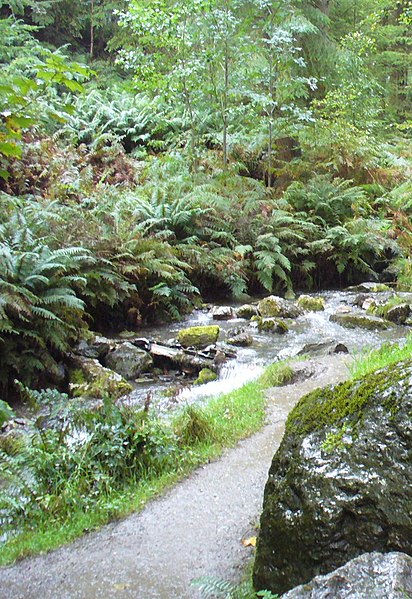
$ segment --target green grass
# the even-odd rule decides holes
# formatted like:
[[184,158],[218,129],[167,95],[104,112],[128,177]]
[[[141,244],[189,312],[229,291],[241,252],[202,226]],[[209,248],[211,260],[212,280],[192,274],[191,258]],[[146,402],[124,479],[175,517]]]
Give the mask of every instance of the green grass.
[[[85,512],[74,509],[64,520],[57,518],[53,519],[45,513],[40,521],[30,522],[29,517],[25,522],[23,531],[17,536],[11,538],[2,546],[0,556],[0,565],[7,565],[19,559],[51,550],[69,542],[88,532],[96,529],[109,522],[126,516],[143,508],[146,503],[186,476],[198,466],[218,457],[225,448],[233,446],[240,440],[249,436],[260,429],[264,423],[266,402],[265,389],[276,384],[270,373],[274,370],[270,366],[260,379],[249,383],[230,393],[213,399],[203,408],[189,406],[169,423],[165,422],[164,426],[172,428],[176,438],[173,463],[166,466],[164,471],[153,473],[149,472],[138,481],[128,481],[121,490],[112,490],[106,495],[100,495],[91,509]],[[280,373],[283,369],[276,363],[276,372]]]
[[354,362],[350,368],[351,376],[354,379],[363,377],[370,373],[380,369],[394,364],[400,361],[412,358],[412,333],[406,339],[405,344],[401,346],[397,344],[383,344],[380,348],[363,352],[357,356]]

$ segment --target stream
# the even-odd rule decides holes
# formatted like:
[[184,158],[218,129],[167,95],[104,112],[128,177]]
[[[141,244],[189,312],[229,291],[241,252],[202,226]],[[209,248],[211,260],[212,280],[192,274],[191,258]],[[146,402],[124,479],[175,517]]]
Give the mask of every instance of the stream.
[[[276,361],[296,356],[306,344],[318,343],[329,340],[344,344],[352,354],[367,348],[376,348],[386,342],[398,342],[405,338],[410,329],[404,326],[395,326],[385,331],[372,331],[359,328],[349,329],[330,321],[329,317],[344,305],[353,308],[354,299],[359,296],[359,292],[337,291],[327,291],[312,296],[322,296],[325,301],[325,310],[318,312],[308,312],[295,319],[285,319],[290,331],[284,335],[258,331],[256,324],[240,318],[234,318],[227,321],[219,321],[213,320],[211,309],[197,310],[180,322],[142,330],[143,336],[166,342],[176,338],[178,331],[186,327],[218,324],[221,329],[219,341],[225,341],[227,332],[236,327],[242,327],[253,336],[254,342],[250,348],[236,348],[237,358],[228,361],[221,366],[217,380],[200,386],[194,386],[187,380],[181,379],[177,381],[167,375],[154,382],[139,383],[134,391],[127,398],[130,403],[142,404],[150,391],[152,395],[152,405],[160,412],[165,412],[183,404],[206,401],[210,397],[229,392],[258,377],[267,365]],[[388,299],[388,293],[367,294],[379,300]],[[171,386],[176,388],[176,393],[170,393]],[[354,311],[365,314],[363,310],[354,308]],[[234,309],[241,304],[230,304]]]

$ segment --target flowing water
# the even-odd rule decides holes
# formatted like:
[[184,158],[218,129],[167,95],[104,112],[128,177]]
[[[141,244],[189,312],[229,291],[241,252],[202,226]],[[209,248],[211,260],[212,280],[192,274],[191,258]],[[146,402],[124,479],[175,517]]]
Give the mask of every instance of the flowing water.
[[[378,348],[383,342],[399,341],[407,335],[408,327],[394,327],[386,331],[371,331],[359,328],[348,329],[330,321],[329,317],[341,307],[348,305],[361,313],[365,313],[353,307],[354,300],[360,294],[354,292],[328,291],[321,294],[325,301],[325,310],[320,312],[308,312],[296,319],[285,319],[290,331],[284,335],[259,332],[255,324],[240,318],[217,322],[213,320],[211,310],[199,310],[194,312],[182,322],[145,330],[143,335],[161,341],[168,341],[175,338],[179,330],[186,327],[218,324],[221,329],[219,341],[224,341],[229,331],[234,328],[242,327],[253,336],[254,342],[252,346],[247,348],[237,348],[237,358],[227,361],[220,369],[218,380],[198,387],[191,385],[189,381],[182,380],[178,381],[176,394],[170,393],[170,388],[176,386],[176,382],[167,376],[162,380],[150,383],[139,384],[129,398],[132,403],[142,403],[150,390],[153,395],[153,404],[161,411],[167,410],[182,404],[203,401],[207,398],[231,391],[258,377],[266,365],[276,361],[295,356],[306,344],[323,342],[329,339],[345,344],[351,354],[365,348]],[[378,300],[388,294],[373,294]]]

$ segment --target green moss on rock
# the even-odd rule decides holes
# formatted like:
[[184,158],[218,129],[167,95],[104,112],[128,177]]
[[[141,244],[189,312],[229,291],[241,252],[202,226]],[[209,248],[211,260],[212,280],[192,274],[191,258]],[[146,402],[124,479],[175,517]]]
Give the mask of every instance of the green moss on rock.
[[368,330],[386,330],[394,326],[393,323],[376,317],[361,314],[351,313],[338,313],[331,315],[330,320],[331,322],[335,322],[346,328],[362,328]]
[[332,388],[317,389],[301,399],[289,415],[286,424],[286,433],[303,434],[309,434],[321,429],[326,426],[338,426],[345,418],[350,417],[352,427],[356,427],[356,425],[362,417],[362,410],[377,395],[384,397],[383,405],[389,412],[394,413],[398,408],[397,396],[387,392],[403,377],[406,365],[412,365],[412,360],[397,365],[392,369],[390,378],[386,369],[374,372],[361,379],[345,382]]
[[220,331],[220,327],[215,325],[210,326],[204,326],[190,327],[179,331],[178,336],[178,340],[181,345],[186,348],[188,347],[203,348],[216,342],[219,336]]
[[199,374],[198,378],[194,381],[194,385],[201,385],[217,380],[217,374],[208,368],[203,368],[199,373]]
[[259,331],[264,332],[270,332],[274,333],[283,334],[287,333],[289,329],[288,328],[284,321],[274,318],[267,318],[257,317],[256,320],[258,327]]
[[316,297],[305,295],[301,295],[297,301],[298,306],[304,310],[311,311],[323,311],[325,308],[325,302],[324,298],[320,297]]

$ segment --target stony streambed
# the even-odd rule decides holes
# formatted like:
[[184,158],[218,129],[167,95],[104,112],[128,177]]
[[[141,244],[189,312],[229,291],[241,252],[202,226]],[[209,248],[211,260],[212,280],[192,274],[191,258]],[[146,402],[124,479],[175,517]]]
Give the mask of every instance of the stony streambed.
[[[393,326],[386,330],[355,328],[347,328],[336,322],[331,321],[330,317],[341,311],[350,310],[355,314],[363,315],[367,312],[354,303],[360,298],[360,291],[328,291],[311,297],[322,297],[325,301],[325,310],[315,312],[306,310],[299,317],[283,319],[289,330],[285,335],[268,332],[260,332],[255,322],[235,317],[228,320],[214,320],[212,306],[194,312],[181,322],[143,330],[140,334],[165,342],[175,339],[182,328],[218,324],[220,328],[219,342],[225,342],[231,335],[232,330],[240,328],[253,337],[253,343],[250,347],[236,348],[237,358],[226,361],[220,368],[218,380],[199,386],[193,386],[190,380],[176,379],[171,375],[166,374],[155,380],[138,383],[134,391],[128,396],[128,400],[134,403],[143,403],[149,391],[153,396],[153,404],[161,411],[170,409],[183,403],[202,401],[209,397],[228,392],[259,376],[267,364],[298,355],[308,344],[318,344],[329,340],[345,345],[350,353],[358,352],[367,347],[378,348],[382,343],[400,341],[412,330],[409,326]],[[387,301],[392,293],[366,293],[369,299],[378,303]],[[405,294],[405,300],[410,301],[410,294]],[[231,305],[235,313],[239,305]]]

